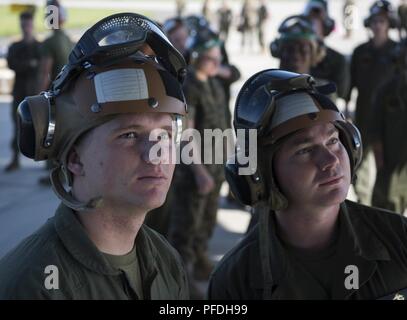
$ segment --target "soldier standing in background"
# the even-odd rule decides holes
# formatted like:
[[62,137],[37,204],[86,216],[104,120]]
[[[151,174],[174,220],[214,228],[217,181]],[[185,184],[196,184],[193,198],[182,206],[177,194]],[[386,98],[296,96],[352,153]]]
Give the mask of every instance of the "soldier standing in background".
[[257,14],[258,18],[257,23],[257,27],[258,39],[260,47],[261,52],[264,53],[265,49],[264,36],[264,27],[267,20],[269,16],[269,14],[265,0],[261,0],[260,3],[259,7],[257,9]]
[[218,11],[219,36],[224,42],[226,44],[229,34],[230,27],[233,19],[233,14],[228,4],[227,0],[223,0],[221,8]]
[[351,97],[351,92],[353,88],[357,89],[358,93],[354,120],[361,133],[364,145],[364,156],[355,186],[355,190],[360,202],[368,205],[371,203],[371,199],[374,182],[375,170],[374,158],[371,149],[371,138],[369,130],[371,115],[373,108],[372,94],[376,91],[383,82],[387,80],[393,75],[394,69],[393,56],[397,43],[389,38],[389,28],[397,28],[397,19],[389,1],[382,0],[376,2],[371,6],[369,16],[364,22],[366,27],[370,29],[372,33],[372,38],[367,42],[362,44],[355,49],[352,55],[351,62],[351,83],[350,90],[347,97],[348,102]]
[[176,13],[177,17],[182,17],[185,10],[186,5],[186,1],[184,0],[176,0]]
[[297,16],[299,15],[286,18],[280,25],[278,30],[280,34],[279,37],[270,44],[270,49],[272,56],[280,59],[280,68],[289,71],[300,73],[310,73],[312,67],[316,65],[322,60],[325,55],[325,48],[321,44],[316,34],[310,21],[304,16]]
[[241,11],[239,24],[238,29],[241,33],[242,38],[241,41],[241,49],[244,50],[245,46],[249,47],[252,52],[253,48],[253,43],[254,33],[256,25],[256,9],[253,4],[252,0],[244,0]]
[[202,8],[202,14],[205,18],[206,20],[210,21],[211,19],[212,9],[211,0],[204,0]]
[[38,76],[38,71],[40,59],[40,43],[35,39],[34,35],[33,12],[24,12],[20,14],[20,26],[23,36],[22,40],[14,43],[9,48],[7,58],[8,67],[15,72],[15,79],[13,89],[13,101],[11,107],[11,114],[13,122],[13,137],[11,142],[11,146],[13,153],[11,162],[6,166],[5,171],[8,172],[16,170],[19,168],[19,153],[17,143],[17,124],[16,111],[19,104],[26,96],[37,94]]
[[[224,179],[224,169],[223,164],[215,164],[214,159],[211,159],[211,164],[203,164],[205,142],[202,140],[201,147],[195,148],[194,155],[201,162],[188,165],[181,163],[177,168],[174,175],[174,195],[168,240],[179,252],[185,264],[189,278],[191,299],[203,298],[203,294],[196,285],[195,280],[207,280],[213,267],[208,255],[208,242],[212,235],[216,222],[220,189]],[[191,52],[190,67],[184,86],[184,91],[189,110],[188,115],[188,127],[197,129],[203,139],[205,129],[219,129],[223,131],[227,128],[225,113],[225,96],[221,85],[216,78],[222,59],[220,47],[221,43],[218,38],[209,33],[198,33],[192,40],[189,48]],[[217,143],[205,148],[212,148],[212,155],[223,150]],[[196,155],[195,151],[201,153]]]
[[179,17],[174,17],[176,18],[171,18],[166,20],[163,24],[162,29],[176,49],[185,57],[186,55],[186,43],[189,36],[189,31],[186,24],[184,19]]
[[402,39],[406,38],[407,34],[407,1],[405,0],[401,0],[401,2],[398,8],[398,15],[400,22],[399,31],[400,35],[400,39]]
[[371,119],[372,127],[372,145],[375,156],[377,169],[377,176],[373,191],[372,205],[394,211],[402,214],[407,208],[407,97],[407,51],[406,42],[400,45],[398,52],[399,54],[397,61],[398,67],[394,77],[377,90],[374,101],[375,101]]
[[[324,79],[334,83],[337,88],[337,96],[341,98],[345,98],[348,91],[350,79],[349,68],[345,58],[342,54],[324,44],[326,52],[324,59],[311,69],[311,75],[317,78]],[[312,22],[315,32],[322,41],[331,34],[335,27],[335,22],[328,14],[328,4],[326,0],[310,0],[307,5],[304,13]]]

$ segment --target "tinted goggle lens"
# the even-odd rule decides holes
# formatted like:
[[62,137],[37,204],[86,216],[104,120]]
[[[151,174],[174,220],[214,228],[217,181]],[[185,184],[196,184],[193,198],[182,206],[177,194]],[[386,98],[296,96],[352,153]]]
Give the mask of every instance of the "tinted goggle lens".
[[240,100],[237,106],[236,115],[236,126],[251,129],[258,129],[261,125],[264,120],[265,115],[270,110],[267,110],[271,107],[272,101],[272,95],[264,85],[254,91],[251,95],[249,87],[248,90]]
[[133,28],[132,30],[126,29],[128,30],[116,30],[105,36],[97,42],[100,47],[104,47],[113,45],[126,44],[130,42],[137,42],[142,41],[145,39],[146,33],[143,29],[139,28]]

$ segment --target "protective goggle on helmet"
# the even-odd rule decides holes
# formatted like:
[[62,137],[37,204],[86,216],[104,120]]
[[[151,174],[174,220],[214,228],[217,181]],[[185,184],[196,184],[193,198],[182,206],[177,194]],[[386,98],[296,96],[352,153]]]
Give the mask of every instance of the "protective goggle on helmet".
[[[130,113],[160,112],[170,114],[174,121],[176,131],[174,135],[177,145],[179,144],[187,108],[182,89],[182,81],[186,66],[184,58],[171,44],[155,23],[140,15],[132,13],[122,13],[113,15],[103,19],[85,32],[70,54],[69,61],[51,85],[51,89],[37,96],[28,97],[18,106],[18,142],[20,150],[24,155],[37,161],[48,159],[55,161],[57,165],[50,175],[54,190],[66,205],[76,210],[81,210],[91,205],[79,203],[62,187],[61,176],[62,172],[68,185],[72,185],[72,177],[66,168],[68,152],[81,135],[93,128],[113,119],[116,115]],[[145,54],[146,49],[150,55]]]
[[[362,156],[362,143],[359,131],[354,125],[346,121],[343,115],[336,106],[326,95],[335,90],[335,86],[330,84],[320,87],[316,86],[315,81],[310,75],[294,73],[276,69],[267,69],[254,75],[246,81],[238,95],[235,106],[234,123],[235,129],[257,130],[258,144],[262,146],[277,146],[282,139],[292,133],[312,126],[316,124],[330,122],[339,130],[340,139],[348,153],[351,165],[351,175],[354,180],[356,170],[360,164]],[[257,169],[248,171],[252,174],[240,175],[239,164],[234,158],[226,164],[225,174],[233,193],[243,204],[252,205],[263,200],[269,200],[273,209],[280,209],[286,205],[286,200],[277,188],[273,177],[271,177],[271,190],[267,193],[263,177],[266,174]],[[237,142],[237,149],[239,153],[240,144],[248,142],[246,140]],[[249,150],[245,145],[244,150]]]

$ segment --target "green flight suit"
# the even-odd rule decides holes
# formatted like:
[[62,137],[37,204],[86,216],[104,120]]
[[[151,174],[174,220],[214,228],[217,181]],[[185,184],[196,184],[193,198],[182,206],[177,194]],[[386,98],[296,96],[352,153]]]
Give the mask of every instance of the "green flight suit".
[[[108,258],[101,252],[96,247],[88,237],[83,227],[75,215],[74,211],[61,204],[57,210],[55,216],[49,219],[46,224],[33,234],[25,239],[19,245],[0,260],[0,299],[77,299],[108,300],[121,299],[126,300],[138,298],[128,274],[129,270],[120,270],[110,263]],[[142,280],[142,295],[144,299],[189,299],[186,276],[178,254],[167,242],[164,238],[149,228],[143,225],[140,229],[135,242],[137,249],[137,258]],[[53,280],[53,285],[58,284],[58,288],[47,286],[47,277],[57,275],[57,280]],[[58,271],[54,272],[46,271],[47,266],[55,266]]]
[[[323,256],[316,256],[314,261],[305,263],[283,244],[278,235],[274,212],[270,214],[268,233],[263,234],[261,223],[256,224],[249,234],[233,249],[224,256],[211,275],[207,296],[210,299],[261,299],[265,298],[279,300],[288,299],[336,299],[340,300],[379,299],[407,288],[407,219],[397,214],[375,208],[365,206],[346,200],[341,206],[338,224],[338,233],[335,248],[328,248]],[[269,258],[268,278],[264,277],[262,262]],[[265,256],[261,246],[269,252]],[[347,282],[349,275],[354,281]],[[266,291],[270,296],[264,297]],[[317,261],[322,262],[319,267]]]

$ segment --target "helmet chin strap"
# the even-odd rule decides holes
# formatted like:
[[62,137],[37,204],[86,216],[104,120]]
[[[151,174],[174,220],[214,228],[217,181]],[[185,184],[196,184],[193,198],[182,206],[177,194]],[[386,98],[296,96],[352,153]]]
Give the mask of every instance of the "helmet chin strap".
[[272,291],[273,279],[270,260],[271,256],[270,229],[269,222],[270,224],[270,209],[267,203],[263,201],[255,204],[255,209],[259,216],[259,232],[258,234],[259,238],[260,256],[264,286],[263,296],[263,300],[271,300],[272,296]]
[[50,178],[54,192],[63,203],[70,208],[76,211],[80,211],[91,210],[100,207],[103,203],[102,197],[98,197],[92,199],[86,203],[81,202],[77,200],[64,188],[59,175],[63,172],[61,166],[59,166],[53,169],[52,169],[50,174]]

